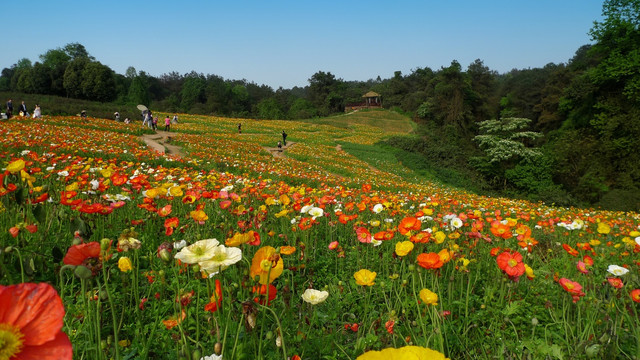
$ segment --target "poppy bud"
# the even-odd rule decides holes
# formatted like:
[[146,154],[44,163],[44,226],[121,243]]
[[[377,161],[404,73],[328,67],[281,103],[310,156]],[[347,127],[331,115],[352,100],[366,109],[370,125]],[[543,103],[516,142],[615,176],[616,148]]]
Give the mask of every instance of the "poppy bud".
[[78,245],[82,244],[83,239],[80,237],[74,237],[74,239],[72,241],[72,245]]
[[74,271],[74,275],[79,278],[84,280],[89,279],[92,277],[92,272],[86,267],[82,265],[78,265],[75,269]]
[[585,352],[588,358],[594,358],[598,355],[600,348],[600,344],[594,344],[586,348]]
[[196,349],[195,351],[194,349],[191,355],[193,360],[200,360],[201,358],[201,354],[200,350]]
[[111,246],[111,240],[107,238],[103,238],[100,242],[100,246],[102,251],[108,251]]
[[161,249],[158,254],[161,259],[166,262],[170,262],[171,260],[171,253],[166,249]]
[[4,251],[5,253],[9,253],[12,252],[13,248],[14,247],[9,246],[5,248]]

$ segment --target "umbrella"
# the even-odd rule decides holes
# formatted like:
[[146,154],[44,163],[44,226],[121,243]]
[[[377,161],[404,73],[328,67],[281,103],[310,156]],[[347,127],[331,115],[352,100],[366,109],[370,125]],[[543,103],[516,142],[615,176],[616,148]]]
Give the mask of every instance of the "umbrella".
[[137,105],[137,108],[141,111],[148,111],[148,108],[144,105]]

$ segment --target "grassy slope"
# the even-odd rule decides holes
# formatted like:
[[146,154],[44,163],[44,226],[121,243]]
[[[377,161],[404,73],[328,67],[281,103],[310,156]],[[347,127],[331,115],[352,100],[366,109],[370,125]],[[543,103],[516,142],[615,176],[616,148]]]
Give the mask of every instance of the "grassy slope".
[[335,126],[333,127],[346,128],[355,125],[365,125],[377,127],[382,129],[386,132],[401,133],[407,133],[411,132],[415,129],[415,125],[409,117],[398,113],[382,109],[372,109],[368,110],[361,110],[354,112],[324,118],[297,120],[304,122],[311,122],[317,124]]

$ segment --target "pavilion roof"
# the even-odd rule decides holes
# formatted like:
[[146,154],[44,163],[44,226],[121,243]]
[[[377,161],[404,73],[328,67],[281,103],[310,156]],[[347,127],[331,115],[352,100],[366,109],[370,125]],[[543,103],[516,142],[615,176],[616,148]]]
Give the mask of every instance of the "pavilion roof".
[[374,97],[378,97],[381,95],[377,93],[372,91],[370,91],[368,92],[361,97],[365,98]]

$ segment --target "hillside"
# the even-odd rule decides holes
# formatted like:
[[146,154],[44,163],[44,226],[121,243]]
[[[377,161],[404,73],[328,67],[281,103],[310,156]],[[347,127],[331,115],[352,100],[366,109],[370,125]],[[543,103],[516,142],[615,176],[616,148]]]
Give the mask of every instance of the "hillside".
[[[0,189],[0,279],[0,295],[30,290],[36,282],[58,301],[56,329],[75,358],[108,359],[199,359],[213,353],[232,359],[324,358],[353,360],[371,350],[416,345],[421,352],[429,348],[452,359],[537,358],[630,358],[640,353],[640,322],[635,314],[640,298],[639,264],[640,242],[640,214],[554,207],[538,203],[477,195],[424,180],[392,158],[375,153],[376,144],[390,134],[378,127],[346,122],[341,127],[305,122],[258,120],[179,114],[180,121],[167,133],[104,119],[46,115],[39,121],[17,117],[0,126],[0,166],[4,167]],[[9,303],[13,312],[25,311],[21,297]],[[282,130],[288,134],[286,147],[277,149]],[[38,305],[29,311],[47,312]],[[379,125],[385,113],[377,112]]]

